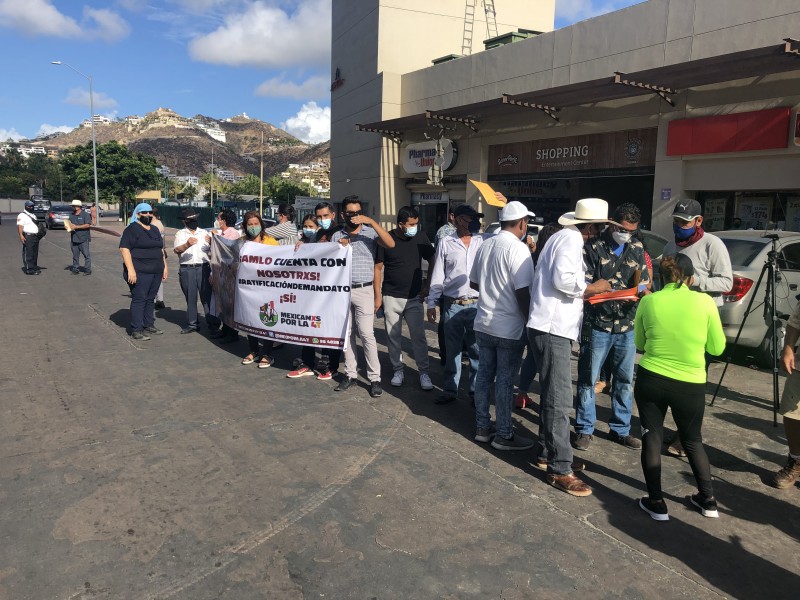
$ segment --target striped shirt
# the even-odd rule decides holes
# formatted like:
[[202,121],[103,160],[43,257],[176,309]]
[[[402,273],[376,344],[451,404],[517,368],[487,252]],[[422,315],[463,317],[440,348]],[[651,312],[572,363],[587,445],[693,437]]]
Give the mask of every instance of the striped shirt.
[[352,259],[351,284],[360,284],[374,281],[374,267],[377,250],[377,240],[378,236],[375,230],[370,227],[362,225],[357,234],[348,236],[344,230],[338,231],[333,235],[331,241],[336,242],[345,237],[349,237],[352,250]]
[[293,222],[287,220],[287,221],[265,229],[265,233],[279,241],[280,245],[295,245],[299,239],[297,228]]

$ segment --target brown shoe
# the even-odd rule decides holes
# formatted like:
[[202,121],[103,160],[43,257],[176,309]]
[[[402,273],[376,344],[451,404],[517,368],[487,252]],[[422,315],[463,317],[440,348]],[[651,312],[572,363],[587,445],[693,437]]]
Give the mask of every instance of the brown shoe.
[[579,497],[584,497],[592,494],[592,490],[587,484],[583,482],[573,473],[566,475],[560,475],[551,473],[547,475],[547,482],[554,487],[571,495]]
[[603,393],[607,386],[607,385],[605,381],[597,381],[594,386],[594,390],[595,394],[598,394]]
[[780,489],[785,489],[791,487],[800,476],[800,461],[789,456],[786,465],[779,471],[775,475],[773,479],[773,485]]

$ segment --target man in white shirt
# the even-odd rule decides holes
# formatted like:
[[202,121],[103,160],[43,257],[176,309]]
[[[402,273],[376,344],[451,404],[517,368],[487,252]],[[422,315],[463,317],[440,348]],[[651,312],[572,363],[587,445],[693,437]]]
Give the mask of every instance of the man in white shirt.
[[[520,202],[513,201],[506,204],[499,214],[501,229],[499,234],[485,241],[478,250],[470,274],[471,287],[479,293],[474,329],[479,349],[479,365],[475,386],[476,430],[475,441],[490,442],[496,450],[524,450],[534,447],[533,440],[513,433],[512,411],[514,379],[520,367],[525,340],[525,323],[528,316],[530,303],[530,289],[534,272],[530,250],[521,240],[526,237],[529,217],[535,216]],[[496,434],[493,440],[489,409],[489,390],[495,380]]]
[[478,293],[469,286],[469,275],[477,252],[483,242],[483,238],[479,233],[482,213],[478,213],[470,206],[465,204],[455,209],[454,214],[455,233],[442,238],[437,246],[430,282],[427,316],[430,322],[436,323],[436,304],[441,299],[441,317],[444,323],[446,361],[444,373],[443,394],[435,403],[444,405],[457,399],[461,375],[461,356],[463,345],[467,345],[470,363],[469,394],[474,396],[475,382],[478,366],[478,349],[473,329],[473,324],[477,311]]
[[572,378],[570,366],[571,344],[579,339],[583,310],[584,297],[611,290],[608,280],[600,280],[586,285],[583,255],[583,243],[597,235],[608,221],[608,204],[602,199],[590,198],[578,200],[575,211],[562,215],[558,221],[564,228],[549,238],[539,259],[531,288],[530,314],[527,324],[529,342],[539,369],[541,394],[540,463],[546,458],[548,483],[574,496],[589,496],[593,491],[573,473],[573,454],[570,442],[570,414],[573,404]]
[[38,250],[39,242],[38,233],[39,229],[36,215],[33,212],[34,202],[28,199],[25,203],[23,212],[19,213],[17,220],[17,224],[18,232],[22,245],[23,270],[28,275],[37,275],[41,274],[41,270],[38,266]]
[[187,301],[187,326],[181,330],[181,334],[193,333],[199,330],[199,321],[197,307],[198,296],[203,307],[206,322],[210,330],[215,331],[219,326],[219,318],[210,313],[210,304],[212,289],[210,283],[210,247],[211,235],[206,231],[198,226],[199,215],[191,208],[183,210],[182,217],[185,228],[176,232],[174,240],[174,252],[180,257],[179,278],[181,288]]

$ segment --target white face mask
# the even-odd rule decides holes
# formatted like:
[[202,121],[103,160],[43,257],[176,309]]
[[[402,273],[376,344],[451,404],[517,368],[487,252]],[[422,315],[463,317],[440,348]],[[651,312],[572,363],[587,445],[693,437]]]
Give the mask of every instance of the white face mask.
[[221,229],[220,221],[218,219],[214,221],[213,228],[216,229]]
[[630,232],[626,232],[614,231],[612,233],[612,237],[617,244],[623,245],[629,242],[632,234]]

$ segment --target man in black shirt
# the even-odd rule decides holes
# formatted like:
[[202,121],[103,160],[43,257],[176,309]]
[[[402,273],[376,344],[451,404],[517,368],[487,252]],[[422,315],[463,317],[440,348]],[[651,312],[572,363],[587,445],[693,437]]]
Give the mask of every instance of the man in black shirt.
[[401,353],[402,333],[402,320],[407,322],[422,389],[430,391],[433,387],[429,374],[429,358],[424,326],[424,311],[420,294],[422,287],[421,260],[431,261],[434,249],[425,233],[419,230],[419,214],[412,206],[400,208],[397,217],[397,227],[389,232],[395,243],[394,248],[378,247],[376,259],[376,285],[380,282],[379,275],[383,272],[382,299],[385,327],[387,335],[389,356],[394,372],[390,385],[397,387],[403,385],[404,375]]

